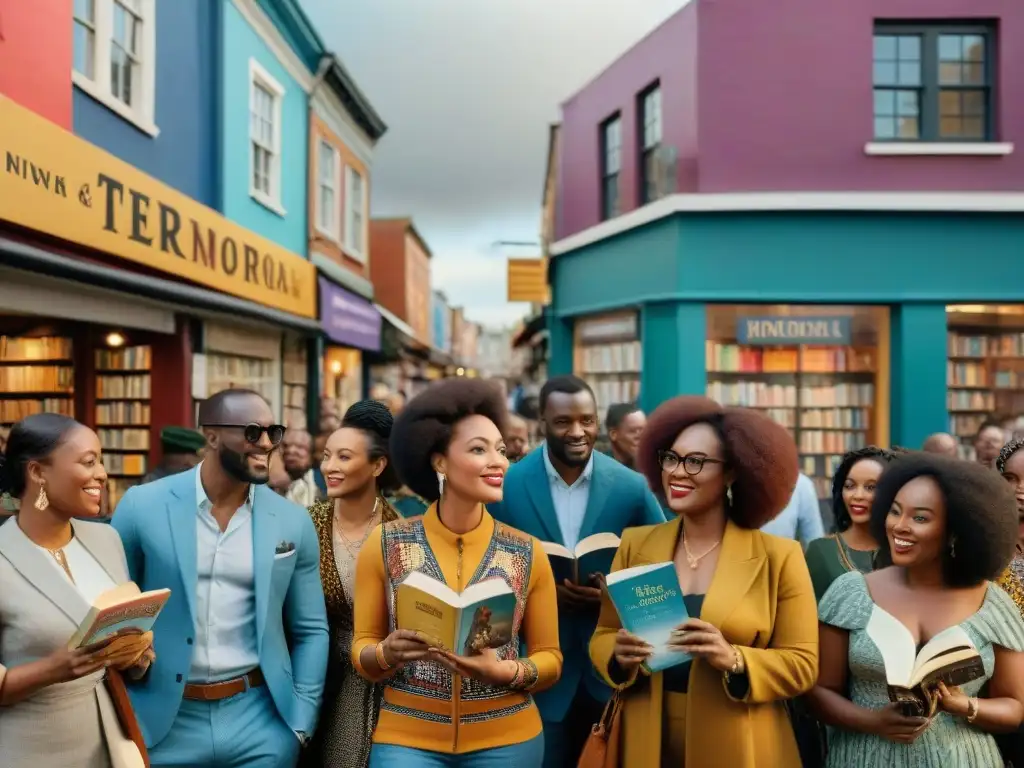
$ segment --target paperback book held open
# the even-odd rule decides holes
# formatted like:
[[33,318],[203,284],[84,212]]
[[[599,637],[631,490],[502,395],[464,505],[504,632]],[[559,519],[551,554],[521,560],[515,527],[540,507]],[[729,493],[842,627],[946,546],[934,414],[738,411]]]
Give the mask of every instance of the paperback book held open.
[[101,645],[125,634],[140,634],[150,631],[171,594],[169,588],[142,592],[134,582],[128,582],[98,596],[77,630],[68,643],[69,648],[74,649]]
[[883,657],[890,701],[899,704],[905,715],[931,718],[938,709],[937,687],[940,681],[949,686],[958,686],[985,677],[985,672],[979,652],[967,634],[959,625],[947,628],[933,637],[918,652],[912,635],[902,622],[875,605],[867,626],[867,634]]
[[689,617],[686,609],[674,564],[670,561],[625,569],[609,574],[605,581],[605,587],[625,629],[653,646],[654,652],[644,664],[650,672],[657,672],[690,660],[692,655],[670,649],[668,645],[673,630]]
[[588,585],[590,575],[597,573],[607,575],[611,569],[611,565],[620,543],[619,537],[612,533],[598,533],[582,539],[571,551],[563,545],[552,542],[541,542],[541,546],[550,559],[556,584],[562,584],[566,579],[575,584]]
[[457,593],[445,584],[417,570],[409,574],[396,590],[396,615],[398,628],[415,631],[433,647],[440,648],[465,656],[473,655],[489,648],[499,648],[511,642],[516,598],[508,584],[501,578],[490,578],[467,587],[462,593]]

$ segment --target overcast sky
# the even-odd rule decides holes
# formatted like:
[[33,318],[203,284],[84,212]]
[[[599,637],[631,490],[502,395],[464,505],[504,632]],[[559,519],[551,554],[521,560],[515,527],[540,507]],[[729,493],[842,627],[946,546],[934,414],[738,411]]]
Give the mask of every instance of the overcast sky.
[[445,292],[453,305],[463,305],[472,319],[494,326],[508,324],[525,314],[529,306],[506,303],[505,257],[538,254],[538,248],[494,247],[496,241],[537,241],[549,123],[559,120],[559,104],[688,0],[301,0],[328,47],[333,49],[390,128],[377,147],[372,174],[372,216],[413,216],[416,226],[433,251],[432,282]]

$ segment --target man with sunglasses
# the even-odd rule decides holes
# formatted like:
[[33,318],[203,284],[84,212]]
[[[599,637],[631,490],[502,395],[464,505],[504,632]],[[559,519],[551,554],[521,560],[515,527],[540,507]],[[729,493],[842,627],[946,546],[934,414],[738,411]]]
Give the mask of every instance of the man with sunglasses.
[[316,725],[328,655],[329,637],[319,570],[319,548],[316,534],[307,511],[269,490],[270,458],[283,439],[285,428],[275,422],[269,405],[257,392],[225,389],[200,405],[199,422],[207,444],[204,460],[195,469],[128,490],[120,503],[113,524],[122,537],[132,579],[144,590],[170,588],[171,596],[153,629],[156,660],[142,678],[129,682],[129,692],[143,732],[152,766],[193,766],[243,765],[258,768],[290,768]]

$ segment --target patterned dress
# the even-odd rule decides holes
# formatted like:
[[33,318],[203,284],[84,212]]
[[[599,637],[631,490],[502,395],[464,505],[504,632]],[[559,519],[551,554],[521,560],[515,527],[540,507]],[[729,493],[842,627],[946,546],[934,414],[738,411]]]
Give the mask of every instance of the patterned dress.
[[1015,554],[1010,564],[997,581],[998,585],[1006,591],[1024,616],[1024,554],[1019,549]]
[[[888,768],[1003,768],[1004,764],[993,736],[956,717],[940,711],[926,730],[913,744],[897,744],[875,735],[856,733],[836,728],[830,729],[827,765],[831,768],[850,768],[854,766],[884,766]],[[851,571],[836,579],[819,604],[819,618],[821,622],[849,631],[849,678],[850,700],[863,707],[879,710],[889,703],[882,655],[865,631],[872,612],[883,610],[872,601],[863,574]],[[1024,651],[1024,622],[1016,606],[1004,591],[990,586],[980,609],[960,625],[980,651],[987,677],[962,686],[967,696],[975,696],[994,672],[994,645],[1015,651]]]
[[[299,763],[300,768],[363,768],[367,765],[383,689],[364,680],[352,666],[350,656],[353,633],[352,595],[354,591],[355,559],[341,540],[333,525],[333,501],[323,501],[310,506],[309,511],[318,534],[321,558],[320,569],[330,629],[331,646],[322,705],[317,730],[308,749],[304,751]],[[380,499],[382,520],[387,523],[400,516],[384,499]]]

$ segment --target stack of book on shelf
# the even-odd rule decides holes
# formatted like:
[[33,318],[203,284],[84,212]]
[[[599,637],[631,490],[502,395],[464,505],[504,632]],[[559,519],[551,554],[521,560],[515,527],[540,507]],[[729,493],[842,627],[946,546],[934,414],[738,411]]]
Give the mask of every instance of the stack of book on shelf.
[[603,417],[609,406],[618,403],[634,402],[639,398],[640,373],[642,365],[640,340],[619,342],[595,343],[582,347],[579,351],[577,374],[589,384],[593,390],[597,401],[599,414]]
[[747,346],[729,342],[708,341],[706,346],[707,396],[723,404],[757,409],[791,431],[801,454],[801,469],[814,481],[819,497],[830,496],[832,475],[844,452],[870,444],[874,432],[875,350],[867,347],[817,346]]
[[75,389],[72,342],[70,338],[58,337],[28,337],[0,336],[0,434],[6,434],[14,423],[27,416],[44,412],[58,413],[75,417]]
[[152,351],[148,344],[120,349],[98,349],[95,353],[96,394],[95,419],[98,434],[104,453],[104,465],[108,475],[109,509],[113,510],[127,489],[138,483],[146,473],[151,442],[150,408]]

